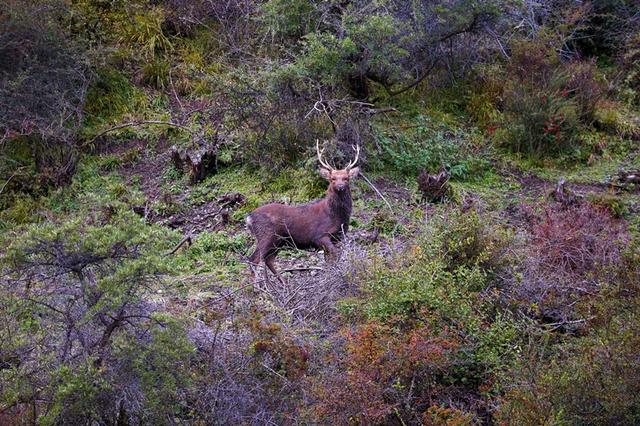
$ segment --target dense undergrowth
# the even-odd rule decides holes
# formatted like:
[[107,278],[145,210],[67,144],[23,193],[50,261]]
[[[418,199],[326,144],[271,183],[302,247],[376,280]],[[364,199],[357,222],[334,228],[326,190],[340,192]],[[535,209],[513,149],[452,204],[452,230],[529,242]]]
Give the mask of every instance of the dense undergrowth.
[[[37,0],[37,7],[11,0],[0,5],[0,424],[218,424],[631,425],[639,423],[640,199],[637,175],[640,169],[639,7],[632,1],[557,2],[469,1],[157,1]],[[337,262],[326,265],[319,254],[292,250],[277,257],[287,283],[248,278],[247,258],[253,242],[243,222],[248,213],[267,202],[302,203],[323,196],[327,184],[317,175],[316,139],[325,139],[329,160],[338,166],[348,163],[355,144],[361,147],[361,178],[351,182],[354,201],[349,233]],[[171,159],[173,152],[215,152],[215,164],[201,180]],[[423,201],[416,177],[445,170],[449,188],[438,204]]]

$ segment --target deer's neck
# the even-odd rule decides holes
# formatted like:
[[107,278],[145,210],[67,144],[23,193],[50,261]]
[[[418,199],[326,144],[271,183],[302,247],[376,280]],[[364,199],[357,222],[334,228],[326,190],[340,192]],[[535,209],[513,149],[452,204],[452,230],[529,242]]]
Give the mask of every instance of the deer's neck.
[[352,199],[350,189],[348,188],[340,192],[331,190],[327,192],[327,204],[331,212],[340,222],[340,224],[348,225],[352,209]]

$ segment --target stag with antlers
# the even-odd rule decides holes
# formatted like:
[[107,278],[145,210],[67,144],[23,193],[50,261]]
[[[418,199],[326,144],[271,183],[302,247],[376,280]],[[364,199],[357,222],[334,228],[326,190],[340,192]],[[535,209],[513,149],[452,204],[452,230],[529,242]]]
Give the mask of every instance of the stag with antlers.
[[359,174],[359,168],[355,166],[358,160],[360,150],[359,146],[354,146],[355,159],[342,169],[336,169],[321,157],[325,149],[320,149],[318,140],[316,143],[316,149],[320,166],[319,174],[330,182],[324,198],[302,205],[288,205],[273,203],[259,207],[249,214],[246,220],[247,226],[256,239],[257,248],[249,258],[254,273],[257,266],[263,261],[270,271],[284,284],[284,280],[273,265],[278,252],[286,247],[301,249],[315,248],[324,250],[326,260],[335,259],[337,250],[334,243],[340,240],[348,230],[352,207],[352,200],[349,182]]

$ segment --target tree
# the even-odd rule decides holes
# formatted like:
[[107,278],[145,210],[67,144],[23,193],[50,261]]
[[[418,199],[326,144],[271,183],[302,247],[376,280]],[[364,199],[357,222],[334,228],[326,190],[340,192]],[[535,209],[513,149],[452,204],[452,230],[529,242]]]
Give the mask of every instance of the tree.
[[164,270],[157,242],[166,239],[160,230],[144,226],[143,220],[124,206],[120,205],[104,212],[104,217],[85,220],[77,218],[60,225],[33,226],[10,244],[0,263],[3,279],[0,283],[0,337],[3,343],[0,349],[0,409],[20,411],[28,406],[38,422],[82,424],[92,421],[105,424],[141,422],[166,423],[182,403],[180,389],[187,391],[188,383],[186,371],[191,348],[180,321],[164,312],[153,296],[163,289],[158,275]]
[[[510,2],[497,0],[480,2],[465,0],[451,2],[439,1],[406,2],[402,1],[376,1],[316,2],[313,11],[303,10],[308,19],[291,19],[291,12],[279,15],[280,21],[273,12],[274,8],[293,11],[299,11],[298,0],[272,0],[265,5],[270,31],[283,37],[301,33],[305,27],[313,29],[300,37],[299,49],[289,52],[294,59],[292,64],[301,76],[333,89],[341,88],[354,98],[367,101],[371,95],[371,83],[378,83],[391,95],[399,94],[419,84],[439,62],[446,61],[462,52],[466,52],[465,46],[498,23],[502,8]],[[290,27],[295,22],[300,23],[298,28]],[[308,24],[309,19],[314,19],[313,25]]]

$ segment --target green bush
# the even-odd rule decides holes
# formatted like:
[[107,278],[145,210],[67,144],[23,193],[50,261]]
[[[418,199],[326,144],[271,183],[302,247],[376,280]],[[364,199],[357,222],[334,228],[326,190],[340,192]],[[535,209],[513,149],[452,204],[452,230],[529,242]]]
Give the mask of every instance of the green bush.
[[269,32],[275,36],[289,38],[297,38],[301,37],[311,29],[313,23],[317,17],[312,2],[305,0],[269,0],[262,5],[261,10],[261,18]]
[[[506,390],[496,420],[514,424],[528,425],[551,424],[605,425],[636,425],[640,420],[640,365],[637,361],[640,353],[640,243],[637,237],[627,244],[623,254],[616,264],[609,266],[610,280],[598,294],[576,301],[576,312],[582,317],[574,322],[578,331],[572,335],[555,333],[530,327],[525,334],[530,344],[523,345],[511,372],[502,379]],[[549,325],[551,332],[565,323]]]
[[162,314],[161,304],[154,302],[154,295],[162,292],[164,287],[158,276],[170,267],[160,255],[167,247],[170,240],[165,229],[149,226],[124,203],[114,203],[99,210],[69,216],[66,221],[17,228],[3,237],[2,243],[7,248],[0,259],[0,268],[4,278],[0,284],[0,318],[5,325],[0,330],[3,342],[0,352],[0,359],[17,359],[15,363],[0,369],[0,393],[3,403],[10,405],[39,401],[38,424],[83,423],[90,419],[102,423],[119,416],[135,417],[157,423],[173,417],[182,401],[177,389],[186,387],[188,374],[185,369],[191,350],[181,323],[174,316]]
[[595,119],[598,105],[604,95],[604,87],[595,65],[592,61],[562,62],[555,46],[556,42],[549,36],[543,36],[535,40],[517,42],[513,47],[513,54],[505,69],[498,72],[503,80],[500,107],[503,113],[500,120],[491,131],[498,142],[513,151],[536,157],[554,156],[564,154],[572,154],[580,148],[579,141],[580,132],[589,127]]
[[443,216],[432,219],[420,233],[415,243],[390,263],[373,270],[366,275],[364,286],[368,296],[366,312],[369,317],[378,320],[396,318],[408,321],[424,318],[425,314],[440,326],[447,325],[460,321],[469,326],[475,321],[472,314],[477,294],[488,286],[493,272],[501,267],[505,236],[486,226],[478,213],[450,212]]
[[170,64],[166,61],[161,59],[157,59],[147,63],[142,67],[142,81],[147,84],[157,89],[164,89],[169,80],[169,76]]
[[85,119],[88,125],[120,120],[123,115],[136,112],[146,101],[143,93],[133,85],[125,75],[111,68],[105,68],[98,71],[96,79],[88,89],[85,111],[87,115]]
[[536,157],[542,157],[548,155],[555,155],[569,151],[575,147],[577,134],[581,127],[578,117],[578,109],[576,104],[559,89],[551,87],[543,88],[522,85],[518,82],[506,92],[505,101],[505,124],[496,135],[510,149],[516,152],[523,153]]
[[[554,348],[540,341],[538,350],[523,354],[515,370],[519,374],[516,379],[510,378],[511,383],[497,418],[510,424],[531,425],[547,424],[636,425],[640,420],[640,370],[638,362],[640,343],[640,333],[638,317],[640,304],[636,298],[631,309],[612,306],[617,312],[611,319],[589,331],[587,335],[573,339]],[[548,358],[543,352],[552,353]],[[606,309],[612,309],[611,302]]]
[[640,104],[640,95],[638,94],[640,91],[640,47],[640,31],[639,31],[629,36],[626,43],[627,46],[623,55],[623,62],[626,73],[624,82],[624,86],[622,86],[621,95],[628,103],[637,105]]
[[372,165],[378,169],[402,176],[416,176],[424,169],[433,173],[444,166],[453,178],[460,179],[481,175],[487,167],[488,161],[474,149],[475,135],[460,128],[438,123],[426,116],[418,116],[415,120],[415,125],[411,126],[409,130],[400,133],[379,131],[375,134],[380,150],[379,155],[372,161]]
[[603,130],[607,133],[615,135],[625,138],[634,139],[640,138],[640,115],[635,112],[631,109],[617,102],[609,101],[600,103],[594,113],[594,119],[596,127]]
[[505,235],[485,224],[484,218],[474,212],[450,212],[429,221],[416,237],[415,242],[386,262],[374,261],[370,267],[355,277],[360,282],[362,294],[360,298],[351,297],[342,301],[339,308],[344,320],[360,323],[384,324],[403,331],[423,326],[433,330],[443,330],[451,336],[458,336],[455,349],[448,358],[449,364],[438,376],[433,387],[450,386],[469,391],[493,393],[499,392],[501,384],[495,377],[502,377],[513,363],[516,345],[520,338],[518,326],[508,313],[496,314],[496,300],[490,291],[496,273],[503,265]]
[[615,195],[610,193],[590,193],[587,198],[590,203],[596,206],[602,207],[608,211],[613,217],[620,218],[624,216],[629,213],[629,208],[621,197]]

